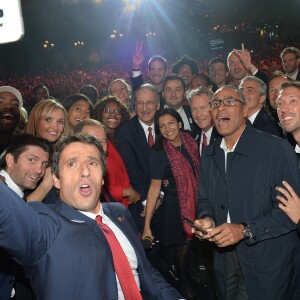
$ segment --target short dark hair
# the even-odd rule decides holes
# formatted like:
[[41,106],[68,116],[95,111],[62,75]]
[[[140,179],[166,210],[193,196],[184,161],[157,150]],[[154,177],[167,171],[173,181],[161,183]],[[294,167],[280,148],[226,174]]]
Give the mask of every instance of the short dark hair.
[[35,96],[37,89],[41,88],[45,89],[48,95],[49,95],[49,91],[47,87],[43,84],[38,84],[40,85],[35,86],[32,91]]
[[179,113],[175,110],[171,108],[164,108],[156,113],[154,123],[155,128],[156,140],[155,144],[157,145],[161,145],[164,139],[164,138],[160,132],[159,125],[159,118],[165,115],[170,115],[175,118],[178,123],[181,123],[182,126],[181,126],[180,130],[183,130],[184,126],[184,125],[183,121]]
[[286,88],[292,87],[297,89],[300,90],[300,81],[287,81],[289,82],[285,82],[280,85],[279,91],[280,91]]
[[82,86],[79,92],[79,93],[84,95],[87,96],[92,103],[93,104],[95,104],[97,102],[98,98],[98,91],[96,87],[92,85],[86,85]]
[[184,55],[173,65],[172,69],[172,73],[178,74],[180,68],[185,64],[190,66],[192,71],[192,73],[193,75],[198,73],[199,72],[199,68],[195,60],[188,56],[189,55]]
[[221,63],[224,64],[225,69],[226,73],[228,71],[228,67],[226,62],[223,58],[217,57],[214,58],[209,61],[209,70],[211,70],[213,64],[217,63]]
[[78,101],[82,100],[88,103],[88,104],[92,115],[93,109],[93,105],[90,99],[86,96],[82,94],[76,94],[69,96],[60,102],[63,105],[67,112],[69,112],[70,108]]
[[164,79],[163,88],[164,91],[165,86],[168,81],[173,81],[177,80],[180,81],[185,91],[185,89],[186,89],[184,80],[180,77],[179,77],[176,75],[171,75],[169,76],[168,76]]
[[98,149],[101,161],[101,166],[103,174],[104,175],[106,171],[106,164],[105,155],[103,151],[102,147],[99,141],[93,136],[88,134],[82,133],[74,135],[74,134],[61,139],[56,143],[52,157],[51,163],[51,167],[52,173],[56,175],[57,178],[59,178],[59,164],[60,156],[62,152],[65,148],[71,144],[76,142],[93,145]]
[[159,61],[163,63],[165,71],[167,71],[168,68],[167,61],[163,56],[159,55],[155,55],[151,57],[150,58],[148,62],[148,71],[150,68],[151,63],[155,61]]
[[52,149],[51,145],[47,140],[30,134],[25,133],[23,134],[17,135],[13,136],[13,137],[10,143],[3,153],[1,154],[0,159],[0,163],[1,169],[6,169],[7,165],[6,162],[6,158],[7,154],[11,154],[14,158],[14,161],[17,162],[20,155],[28,149],[28,146],[34,146],[39,147],[49,154],[49,158],[51,155]]
[[281,52],[280,57],[282,60],[283,58],[286,54],[290,54],[290,53],[295,55],[296,59],[299,59],[300,58],[300,54],[299,50],[295,47],[288,47],[286,48]]

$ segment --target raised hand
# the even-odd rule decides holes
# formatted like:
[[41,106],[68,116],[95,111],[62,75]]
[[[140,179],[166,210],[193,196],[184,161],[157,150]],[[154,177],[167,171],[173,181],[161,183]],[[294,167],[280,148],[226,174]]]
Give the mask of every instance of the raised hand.
[[133,69],[140,69],[140,67],[144,60],[144,55],[142,49],[143,51],[143,42],[138,42],[137,40],[136,45],[136,47],[135,52],[132,58],[132,65]]

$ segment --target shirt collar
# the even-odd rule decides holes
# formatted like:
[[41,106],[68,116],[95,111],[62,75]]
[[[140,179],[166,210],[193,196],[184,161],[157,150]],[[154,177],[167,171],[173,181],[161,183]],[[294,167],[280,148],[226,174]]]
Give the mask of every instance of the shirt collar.
[[7,186],[22,198],[24,197],[24,194],[20,187],[13,181],[9,175],[5,170],[1,170],[0,172],[0,176],[1,174],[5,179]]
[[257,116],[261,109],[259,110],[250,116],[248,119],[251,123],[252,124],[253,124]]

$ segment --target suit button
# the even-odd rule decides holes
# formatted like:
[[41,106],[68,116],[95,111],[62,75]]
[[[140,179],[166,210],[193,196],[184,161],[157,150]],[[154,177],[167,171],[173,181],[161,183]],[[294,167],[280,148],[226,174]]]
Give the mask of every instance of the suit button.
[[225,206],[223,205],[221,205],[221,209],[225,209]]
[[268,228],[264,228],[264,233],[268,233],[269,232]]

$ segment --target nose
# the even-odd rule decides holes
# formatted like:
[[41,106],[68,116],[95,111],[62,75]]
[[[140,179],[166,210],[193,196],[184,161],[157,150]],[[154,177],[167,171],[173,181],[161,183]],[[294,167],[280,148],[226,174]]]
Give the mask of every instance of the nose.
[[90,173],[89,164],[87,163],[83,163],[81,166],[81,177],[84,178],[89,177]]

